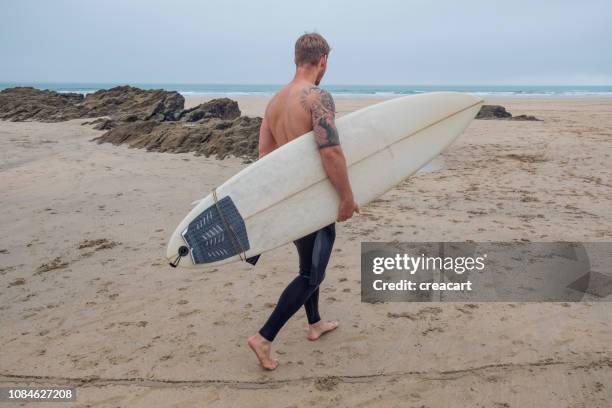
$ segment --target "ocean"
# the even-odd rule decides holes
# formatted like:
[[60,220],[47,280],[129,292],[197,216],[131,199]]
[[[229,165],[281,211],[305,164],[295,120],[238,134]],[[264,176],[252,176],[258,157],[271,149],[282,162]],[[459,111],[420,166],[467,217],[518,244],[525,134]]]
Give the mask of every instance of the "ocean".
[[[612,96],[612,85],[605,85],[587,86],[583,85],[569,86],[538,86],[484,85],[480,86],[434,85],[335,85],[322,84],[322,86],[336,96],[358,97],[387,96],[397,96],[439,91],[451,91],[462,92],[491,97],[499,96],[508,97],[557,97],[580,96]],[[184,95],[211,95],[228,96],[257,95],[266,96],[275,93],[282,85],[217,84],[181,84],[159,83],[131,83],[130,85],[146,89],[161,89],[177,91]],[[111,83],[16,83],[0,83],[0,90],[16,86],[32,86],[36,88],[53,90],[59,92],[75,92],[85,94],[123,84]]]

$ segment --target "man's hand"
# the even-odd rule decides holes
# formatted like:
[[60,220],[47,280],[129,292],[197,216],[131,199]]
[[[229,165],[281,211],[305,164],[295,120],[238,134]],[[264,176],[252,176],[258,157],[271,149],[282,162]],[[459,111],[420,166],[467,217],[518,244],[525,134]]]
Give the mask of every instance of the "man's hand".
[[352,196],[348,198],[341,200],[339,207],[337,221],[342,222],[352,218],[354,213],[360,213],[359,208],[357,204],[354,200]]

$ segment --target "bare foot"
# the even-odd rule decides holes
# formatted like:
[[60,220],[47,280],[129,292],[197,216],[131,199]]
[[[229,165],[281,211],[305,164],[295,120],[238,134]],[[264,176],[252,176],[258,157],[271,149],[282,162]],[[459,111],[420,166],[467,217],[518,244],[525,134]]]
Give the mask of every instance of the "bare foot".
[[275,370],[278,366],[278,361],[270,357],[271,351],[271,342],[267,340],[262,336],[258,333],[248,339],[248,343],[250,347],[256,355],[262,367],[267,370]]
[[339,321],[330,321],[326,322],[320,321],[314,324],[309,325],[307,336],[308,340],[313,341],[317,340],[324,334],[331,331],[336,329],[339,325]]

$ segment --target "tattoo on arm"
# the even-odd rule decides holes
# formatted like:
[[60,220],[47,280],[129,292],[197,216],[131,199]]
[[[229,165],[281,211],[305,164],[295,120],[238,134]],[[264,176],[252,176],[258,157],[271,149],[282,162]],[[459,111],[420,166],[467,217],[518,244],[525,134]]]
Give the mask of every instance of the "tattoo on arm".
[[332,146],[336,146],[340,144],[338,133],[335,124],[335,105],[332,97],[330,93],[316,86],[313,86],[304,90],[302,94],[301,101],[303,108],[307,111],[311,113],[315,138],[319,148],[323,148]]

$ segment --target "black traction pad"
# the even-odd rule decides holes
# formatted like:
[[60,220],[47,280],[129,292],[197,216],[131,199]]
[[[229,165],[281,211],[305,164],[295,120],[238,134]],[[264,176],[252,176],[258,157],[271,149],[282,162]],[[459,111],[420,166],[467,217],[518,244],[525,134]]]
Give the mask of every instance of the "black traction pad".
[[[193,220],[182,234],[185,241],[191,249],[192,260],[196,264],[204,264],[222,260],[247,251],[250,247],[244,221],[230,197],[226,196],[206,209]],[[227,231],[226,225],[232,230]],[[223,217],[219,213],[219,209],[222,213]]]

